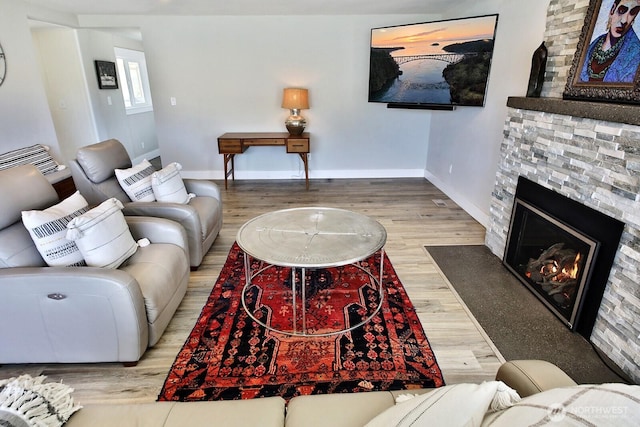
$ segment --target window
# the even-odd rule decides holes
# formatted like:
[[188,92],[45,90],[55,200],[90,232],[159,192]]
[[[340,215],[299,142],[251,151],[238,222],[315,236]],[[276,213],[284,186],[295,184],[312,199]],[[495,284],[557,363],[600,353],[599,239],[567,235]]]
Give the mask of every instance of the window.
[[114,48],[121,89],[123,96],[127,114],[132,114],[153,111],[151,96],[149,85],[145,58],[143,52],[139,51],[121,48]]

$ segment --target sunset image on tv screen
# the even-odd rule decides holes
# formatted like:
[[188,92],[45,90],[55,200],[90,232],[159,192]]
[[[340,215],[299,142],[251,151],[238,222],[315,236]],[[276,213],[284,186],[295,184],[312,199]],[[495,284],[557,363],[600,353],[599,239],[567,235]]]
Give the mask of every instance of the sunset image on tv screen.
[[493,50],[498,15],[483,16],[386,27],[374,28],[371,32],[369,90],[369,101],[387,103],[430,104],[483,106]]

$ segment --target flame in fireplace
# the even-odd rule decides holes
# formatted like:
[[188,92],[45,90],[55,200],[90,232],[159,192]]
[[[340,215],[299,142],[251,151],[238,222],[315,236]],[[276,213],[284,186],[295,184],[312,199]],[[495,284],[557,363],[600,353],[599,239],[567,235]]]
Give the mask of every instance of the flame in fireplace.
[[559,306],[563,307],[571,303],[572,297],[575,293],[582,262],[582,257],[581,253],[572,249],[564,249],[564,243],[557,243],[542,251],[541,255],[535,259],[530,259],[523,272],[526,277],[532,282],[538,285],[548,295],[554,299]]
[[[562,263],[554,259],[549,259],[543,261],[539,271],[540,275],[545,279],[544,282],[552,282],[563,283],[568,281],[577,279],[580,265],[581,254],[577,253],[573,261],[562,260]],[[533,277],[530,271],[525,274],[529,278]]]
[[578,253],[575,258],[573,265],[568,268],[563,269],[562,273],[569,277],[571,279],[576,279],[578,276],[581,255],[582,254]]

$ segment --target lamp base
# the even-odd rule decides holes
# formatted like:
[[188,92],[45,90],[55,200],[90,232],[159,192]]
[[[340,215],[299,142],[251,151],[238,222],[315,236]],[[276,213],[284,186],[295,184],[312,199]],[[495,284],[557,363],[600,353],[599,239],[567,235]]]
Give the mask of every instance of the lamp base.
[[285,122],[285,126],[291,135],[301,135],[305,128],[307,123],[305,118],[298,114],[298,110],[291,110],[291,114]]
[[305,128],[305,126],[303,125],[292,125],[286,124],[286,127],[290,134],[293,135],[301,135],[303,132]]

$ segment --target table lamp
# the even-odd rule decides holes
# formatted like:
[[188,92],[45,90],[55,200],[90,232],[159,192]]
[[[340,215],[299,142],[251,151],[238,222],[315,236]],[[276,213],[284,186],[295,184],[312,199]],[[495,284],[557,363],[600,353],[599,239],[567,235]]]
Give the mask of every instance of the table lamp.
[[290,115],[285,122],[286,127],[291,135],[299,135],[304,131],[306,124],[306,119],[300,115],[300,110],[309,108],[308,97],[308,90],[301,88],[284,88],[283,95],[282,108],[286,108],[290,110]]

